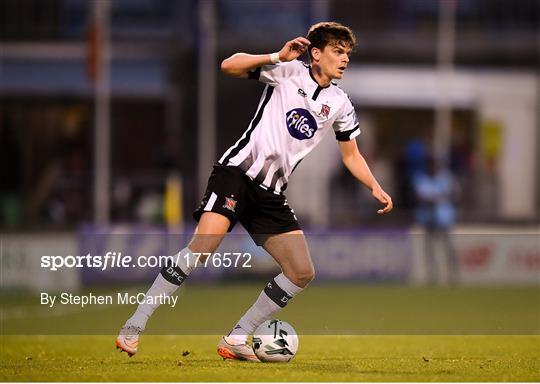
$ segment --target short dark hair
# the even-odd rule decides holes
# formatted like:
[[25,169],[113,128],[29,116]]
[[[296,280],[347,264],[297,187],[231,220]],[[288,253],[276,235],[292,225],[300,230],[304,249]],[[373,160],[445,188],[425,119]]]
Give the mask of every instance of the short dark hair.
[[353,49],[356,44],[356,39],[352,29],[337,22],[321,22],[311,26],[306,37],[311,43],[309,47],[309,54],[311,59],[311,48],[316,48],[323,50],[328,45],[335,45],[342,43]]

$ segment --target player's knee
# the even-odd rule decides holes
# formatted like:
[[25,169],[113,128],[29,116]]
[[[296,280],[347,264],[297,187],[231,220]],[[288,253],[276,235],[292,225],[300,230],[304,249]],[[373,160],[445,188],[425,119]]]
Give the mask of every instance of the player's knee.
[[300,271],[294,273],[293,281],[292,282],[296,285],[303,288],[304,287],[308,285],[315,277],[315,272],[313,268],[312,268]]
[[199,260],[204,261],[208,257],[207,255],[213,254],[217,248],[218,247],[214,247],[205,245],[198,246],[194,246],[190,244],[189,247],[191,251],[195,254],[200,254],[201,259]]
[[195,236],[189,244],[188,246],[190,250],[194,253],[198,253],[202,254],[207,253],[214,253],[220,244],[219,240],[214,238],[214,236],[210,235],[205,235],[203,236]]

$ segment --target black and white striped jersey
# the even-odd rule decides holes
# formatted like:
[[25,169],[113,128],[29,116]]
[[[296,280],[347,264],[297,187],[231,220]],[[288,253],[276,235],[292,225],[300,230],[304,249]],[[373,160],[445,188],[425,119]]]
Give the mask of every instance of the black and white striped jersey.
[[311,67],[298,60],[289,62],[263,66],[251,72],[248,77],[266,83],[257,111],[248,128],[237,142],[225,152],[219,161],[221,165],[237,166],[262,187],[278,194],[285,190],[290,175],[299,163],[323,138],[330,129],[334,130],[337,140],[346,141],[353,139],[360,133],[359,125],[354,108],[346,93],[333,83],[327,87],[320,87],[311,73]]

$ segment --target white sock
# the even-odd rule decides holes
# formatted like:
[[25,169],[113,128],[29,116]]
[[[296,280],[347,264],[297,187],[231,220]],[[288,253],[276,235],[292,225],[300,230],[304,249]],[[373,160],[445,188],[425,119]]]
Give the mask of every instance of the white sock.
[[[173,267],[176,266],[183,272],[183,276],[177,279],[165,278],[166,268],[160,272],[147,292],[146,297],[152,296],[157,297],[164,294],[168,296],[173,295],[185,278],[190,275],[194,268],[194,259],[190,250],[187,247],[183,249],[172,259]],[[149,318],[157,308],[160,305],[158,300],[153,300],[152,304],[145,302],[139,305],[133,315],[126,321],[126,325],[136,326],[144,329]],[[175,280],[175,283],[170,282]]]
[[282,272],[270,282],[261,293],[256,301],[246,313],[242,317],[226,338],[232,344],[242,344],[246,343],[248,335],[254,332],[257,327],[265,321],[273,318],[274,314],[286,305],[290,299],[295,296],[304,289],[293,284]]

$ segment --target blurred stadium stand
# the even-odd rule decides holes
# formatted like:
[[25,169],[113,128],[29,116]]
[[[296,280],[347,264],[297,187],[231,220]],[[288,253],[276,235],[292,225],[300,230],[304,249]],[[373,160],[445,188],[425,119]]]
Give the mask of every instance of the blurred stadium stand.
[[[70,230],[92,221],[93,147],[93,85],[88,73],[88,29],[92,3],[84,0],[1,0],[0,7],[0,121],[1,168],[0,195],[1,229],[6,230],[52,229]],[[201,197],[197,185],[197,57],[201,37],[197,32],[199,2],[167,0],[111,0],[112,73],[111,141],[111,222],[164,223],[160,209],[165,181],[171,169],[182,172],[185,212],[189,213]],[[505,165],[501,147],[508,145],[504,122],[482,115],[474,101],[454,106],[452,132],[452,168],[460,177],[462,194],[459,223],[537,223],[540,218],[538,133],[538,89],[540,5],[537,0],[456,0],[455,69],[468,71],[521,74],[532,80],[533,95],[525,100],[529,107],[512,112],[519,121],[525,113],[534,130],[526,137],[533,149],[511,148],[511,153],[528,152],[527,164],[516,164],[530,181],[528,214],[507,214],[501,201],[501,170],[516,166],[513,162]],[[330,18],[351,26],[359,41],[351,60],[358,65],[350,75],[363,73],[365,65],[392,75],[392,68],[408,68],[423,74],[435,69],[439,7],[437,1],[411,0],[258,1],[216,0],[218,61],[237,51],[269,52],[277,50],[286,39],[304,34],[311,23]],[[406,105],[381,102],[378,106],[361,100],[361,95],[353,98],[364,126],[359,142],[380,177],[389,184],[396,201],[396,213],[385,218],[385,226],[408,226],[412,221],[413,204],[407,190],[403,162],[412,138],[430,138],[434,122],[434,104]],[[375,214],[370,196],[340,166],[336,156],[336,167],[329,167],[326,175],[310,174],[309,165],[300,175],[297,190],[291,190],[291,200],[305,224],[336,228],[382,225]],[[217,76],[217,153],[223,152],[245,130],[258,101],[261,85]],[[325,179],[329,189],[317,210],[297,197],[310,194],[300,181],[309,177]],[[324,149],[327,156],[333,149]]]

